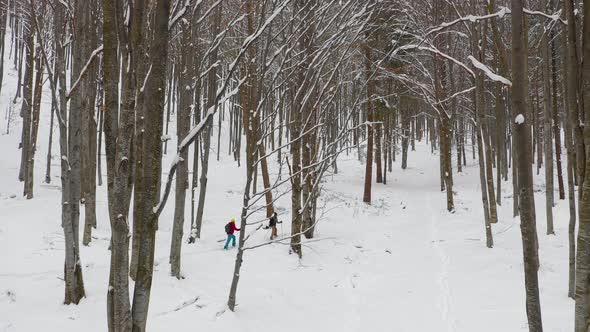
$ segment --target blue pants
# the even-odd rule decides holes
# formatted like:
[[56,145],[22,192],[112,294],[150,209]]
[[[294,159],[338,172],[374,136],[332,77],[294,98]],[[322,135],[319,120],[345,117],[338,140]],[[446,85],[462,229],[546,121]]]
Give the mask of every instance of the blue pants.
[[235,248],[236,243],[236,239],[235,235],[231,234],[227,234],[227,239],[225,244],[224,249],[228,249],[228,247],[231,239],[232,243],[232,247],[233,245]]

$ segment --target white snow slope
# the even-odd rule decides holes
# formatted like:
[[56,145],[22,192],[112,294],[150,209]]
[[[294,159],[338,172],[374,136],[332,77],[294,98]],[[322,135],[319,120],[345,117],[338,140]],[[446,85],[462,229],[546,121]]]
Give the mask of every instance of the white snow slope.
[[[339,163],[340,174],[327,177],[320,203],[322,218],[317,228],[317,241],[305,244],[303,260],[288,254],[288,245],[276,244],[246,252],[238,292],[236,313],[225,310],[236,250],[224,251],[219,240],[224,238],[224,223],[240,214],[244,173],[227,154],[227,144],[222,142],[221,162],[212,154],[203,234],[197,244],[183,244],[182,265],[183,281],[170,277],[168,259],[172,223],[173,197],[163,213],[157,237],[156,260],[148,326],[149,331],[348,331],[461,331],[468,332],[527,331],[523,270],[519,220],[511,217],[511,184],[504,183],[498,224],[493,225],[495,245],[494,249],[486,249],[477,163],[470,158],[464,173],[455,174],[456,212],[452,214],[445,211],[445,194],[440,192],[438,155],[431,155],[429,146],[419,142],[409,157],[409,168],[403,171],[396,162],[386,185],[374,184],[372,206],[361,203],[364,167],[353,155],[343,156]],[[10,134],[6,134],[6,122],[0,125],[0,320],[0,331],[106,331],[106,301],[109,256],[108,245],[110,232],[106,208],[106,190],[104,186],[98,188],[98,228],[89,247],[80,248],[87,297],[78,305],[63,306],[63,279],[64,240],[60,222],[59,156],[56,136],[54,142],[51,185],[43,184],[51,97],[45,93],[35,172],[35,198],[29,201],[21,197],[22,185],[18,180],[20,125],[17,112]],[[536,176],[536,200],[541,262],[540,279],[543,316],[546,332],[572,331],[573,327],[573,301],[567,298],[567,201],[558,201],[555,210],[556,236],[545,236],[543,199],[543,176]],[[0,110],[6,110],[14,93],[16,74],[10,70],[1,92]],[[289,235],[290,197],[286,196],[277,205],[281,221],[280,234]],[[270,236],[266,230],[252,235],[251,244],[261,243]],[[164,170],[170,164],[176,140],[173,139],[164,162]],[[185,236],[189,233],[190,209],[186,209]]]

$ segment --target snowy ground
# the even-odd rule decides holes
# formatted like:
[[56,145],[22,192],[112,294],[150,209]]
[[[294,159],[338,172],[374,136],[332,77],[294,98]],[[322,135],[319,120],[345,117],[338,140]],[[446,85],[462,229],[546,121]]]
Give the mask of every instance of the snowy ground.
[[[236,251],[223,251],[218,241],[224,237],[223,227],[228,219],[240,215],[244,173],[227,154],[227,145],[223,144],[220,162],[212,156],[202,241],[192,245],[183,244],[182,268],[185,279],[179,281],[169,276],[168,257],[172,225],[173,197],[163,213],[157,235],[156,261],[148,327],[152,331],[197,329],[203,331],[372,331],[480,331],[527,331],[524,299],[522,255],[519,220],[511,217],[511,187],[505,183],[499,221],[494,227],[495,248],[486,249],[477,164],[472,159],[464,172],[455,175],[456,213],[450,214],[445,211],[445,195],[439,191],[438,156],[430,154],[430,147],[419,142],[409,158],[409,169],[402,171],[397,162],[385,185],[374,185],[372,207],[361,203],[364,167],[353,155],[343,156],[339,164],[340,173],[327,178],[321,201],[323,217],[317,228],[319,241],[305,244],[303,261],[288,253],[288,246],[277,244],[246,252],[238,293],[238,306],[235,314],[225,309]],[[106,212],[106,188],[98,187],[98,226],[91,246],[80,248],[87,296],[78,306],[63,306],[63,275],[64,241],[60,221],[59,166],[57,137],[55,141],[51,184],[44,184],[50,97],[46,94],[35,169],[35,199],[28,201],[21,197],[22,185],[18,181],[20,121],[15,122],[7,136],[5,122],[0,125],[0,260],[0,331],[106,331],[106,300],[109,254],[107,249],[110,232]],[[573,301],[567,298],[567,201],[559,201],[555,211],[556,236],[545,236],[542,176],[537,176],[538,191],[536,198],[541,261],[540,280],[545,331],[571,331],[573,327]],[[0,111],[4,112],[14,94],[15,73],[9,72],[0,96]],[[279,202],[280,219],[289,221],[289,201],[288,196]],[[261,243],[270,235],[264,230],[253,235],[252,244]],[[283,235],[291,232],[287,221],[279,230]],[[163,164],[166,171],[171,160],[170,153]],[[185,235],[190,232],[186,222]]]

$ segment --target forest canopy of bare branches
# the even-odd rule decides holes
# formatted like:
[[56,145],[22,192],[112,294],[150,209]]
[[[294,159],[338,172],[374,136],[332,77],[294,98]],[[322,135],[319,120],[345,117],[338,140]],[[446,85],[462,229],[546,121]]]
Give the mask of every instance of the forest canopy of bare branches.
[[[10,196],[29,211],[43,203],[52,232],[59,230],[60,251],[52,254],[63,303],[84,312],[88,302],[100,303],[101,314],[93,313],[97,331],[147,331],[159,302],[157,276],[162,269],[174,288],[213,274],[211,264],[224,261],[224,293],[209,291],[224,300],[215,317],[239,310],[243,277],[276,274],[274,259],[296,261],[295,266],[313,265],[328,242],[350,242],[338,236],[341,227],[370,243],[371,232],[363,226],[383,217],[379,232],[420,243],[424,232],[399,226],[404,217],[416,224],[429,223],[433,238],[424,248],[442,256],[441,292],[449,292],[449,260],[470,256],[473,249],[484,259],[510,256],[508,248],[518,251],[518,265],[510,271],[520,292],[511,296],[522,324],[489,326],[490,330],[542,332],[546,310],[546,268],[561,282],[559,307],[568,321],[550,319],[549,327],[590,332],[590,181],[584,181],[590,169],[590,0],[46,0],[0,0],[0,105],[5,111],[5,132],[0,141],[4,154],[1,197],[18,186],[23,198]],[[437,227],[451,220],[469,220],[469,224],[452,224],[453,232],[469,229],[470,243],[450,257]],[[29,221],[25,212],[12,212],[12,203],[0,203],[0,236],[29,241],[12,229]],[[459,322],[470,313],[451,307],[448,293],[438,308],[449,331],[474,331]],[[418,260],[399,240],[378,252],[408,252],[409,258],[388,263],[394,271]],[[11,276],[10,266],[21,267],[22,259],[0,264],[0,279]],[[277,252],[263,269],[246,258]],[[190,295],[174,312],[198,305],[199,296]],[[0,319],[0,331],[27,330],[14,323]],[[299,292],[307,307],[314,308],[314,293]],[[505,235],[515,224],[519,241],[508,242]],[[360,327],[344,326],[333,330],[369,330],[359,315]],[[479,285],[491,285],[494,274],[480,274]],[[285,293],[301,279],[293,277],[284,282]],[[213,257],[212,248],[229,250],[230,241],[236,249]],[[486,298],[470,304],[484,313]],[[384,319],[370,325],[385,331]],[[331,212],[338,215],[339,223],[329,224]],[[416,326],[391,330],[424,331]],[[103,265],[98,283],[95,263]],[[388,303],[396,302],[396,294],[387,294]],[[357,288],[357,271],[349,281]],[[345,186],[357,194],[345,197]],[[403,288],[421,287],[419,280]],[[355,205],[354,212],[338,209]],[[362,301],[376,300],[367,294]]]

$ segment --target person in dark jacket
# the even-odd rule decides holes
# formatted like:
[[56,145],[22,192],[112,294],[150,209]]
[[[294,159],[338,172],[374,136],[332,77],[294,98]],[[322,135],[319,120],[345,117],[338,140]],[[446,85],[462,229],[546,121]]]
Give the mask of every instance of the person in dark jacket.
[[273,239],[278,237],[277,229],[276,225],[282,222],[278,221],[277,213],[275,211],[269,220],[269,224],[266,228],[266,229],[271,228],[271,235],[270,239],[273,240]]
[[234,231],[240,231],[240,229],[236,227],[234,218],[232,218],[230,222],[226,225],[226,229],[227,239],[224,248],[227,251],[230,241],[232,241],[232,247],[235,247],[236,243],[236,237],[235,239]]

